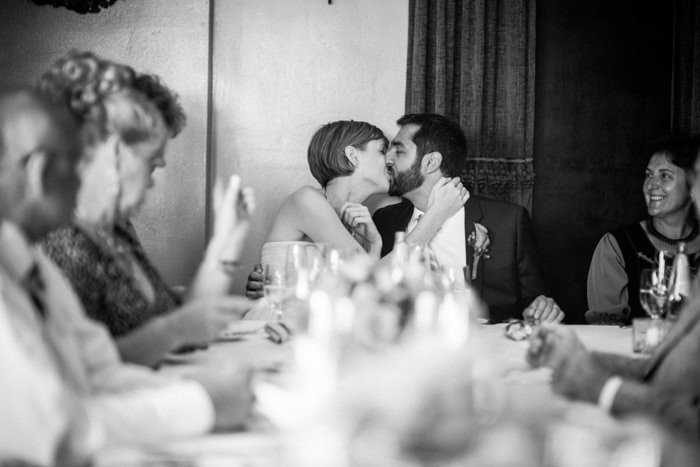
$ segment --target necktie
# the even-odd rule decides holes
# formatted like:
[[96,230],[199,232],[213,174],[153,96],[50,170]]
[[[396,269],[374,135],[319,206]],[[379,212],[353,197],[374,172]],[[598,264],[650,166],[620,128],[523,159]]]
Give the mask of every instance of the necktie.
[[45,284],[42,277],[41,272],[36,262],[34,263],[29,270],[22,281],[22,285],[29,295],[38,313],[42,319],[46,317],[45,294]]

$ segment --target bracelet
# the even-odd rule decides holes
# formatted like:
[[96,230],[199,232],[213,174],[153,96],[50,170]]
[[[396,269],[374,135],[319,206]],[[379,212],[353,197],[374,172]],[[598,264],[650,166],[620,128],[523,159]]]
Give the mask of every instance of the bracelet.
[[623,381],[621,377],[617,376],[613,376],[608,379],[601,390],[598,399],[598,406],[604,410],[605,412],[610,413],[617,393],[622,385]]
[[234,275],[239,268],[241,267],[241,263],[237,260],[220,260],[218,263],[219,268],[227,275]]

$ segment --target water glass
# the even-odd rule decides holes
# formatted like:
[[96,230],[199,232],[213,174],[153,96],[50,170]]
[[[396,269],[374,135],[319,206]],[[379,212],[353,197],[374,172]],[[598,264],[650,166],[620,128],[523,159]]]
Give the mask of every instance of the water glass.
[[283,319],[283,306],[288,294],[288,286],[286,272],[286,267],[273,264],[265,264],[263,268],[263,292],[266,299],[270,305],[271,310],[273,311],[275,320],[280,321]]
[[661,270],[655,269],[642,269],[640,276],[640,287],[639,296],[641,305],[652,319],[658,319],[664,316],[666,313],[672,288],[670,277],[671,275],[668,269]]
[[325,245],[319,244],[294,244],[289,247],[287,251],[286,268],[287,284],[295,297],[302,300],[308,299],[310,293],[315,287],[322,271],[325,266],[325,256],[324,258]]

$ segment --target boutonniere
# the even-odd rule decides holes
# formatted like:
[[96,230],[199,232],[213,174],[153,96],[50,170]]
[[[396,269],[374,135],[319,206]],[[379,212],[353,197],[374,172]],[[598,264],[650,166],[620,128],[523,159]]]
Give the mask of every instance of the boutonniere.
[[470,234],[467,240],[468,245],[473,249],[474,253],[471,274],[471,280],[475,280],[477,277],[477,273],[478,263],[483,255],[487,260],[489,257],[488,252],[488,248],[490,244],[490,239],[488,233],[488,229],[484,226],[478,223],[474,223],[475,230]]

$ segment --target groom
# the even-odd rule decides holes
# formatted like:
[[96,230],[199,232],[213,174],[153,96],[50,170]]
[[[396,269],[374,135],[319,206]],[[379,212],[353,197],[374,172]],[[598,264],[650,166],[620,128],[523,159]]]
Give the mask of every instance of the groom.
[[[547,297],[536,259],[535,243],[528,215],[524,208],[508,203],[472,196],[458,212],[444,222],[429,244],[441,266],[463,267],[477,265],[472,272],[472,284],[489,308],[490,322],[495,323],[525,315],[546,321],[560,321],[565,315],[552,299]],[[403,198],[400,203],[377,210],[373,218],[383,240],[382,257],[393,249],[395,231],[409,231],[416,227],[427,208],[431,190],[445,177],[458,177],[463,171],[466,154],[466,139],[460,127],[443,116],[435,114],[408,114],[396,121],[400,128],[386,156],[386,163],[390,178],[389,194]],[[488,245],[488,249],[480,255],[478,246]]]

